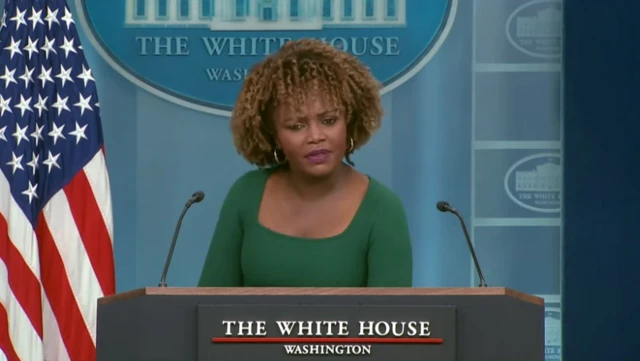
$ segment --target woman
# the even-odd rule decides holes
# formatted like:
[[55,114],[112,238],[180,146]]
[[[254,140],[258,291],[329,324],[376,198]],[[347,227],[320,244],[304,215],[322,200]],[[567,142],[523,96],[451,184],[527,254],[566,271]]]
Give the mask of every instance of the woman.
[[319,40],[304,39],[288,42],[277,52],[252,69],[245,80],[231,118],[234,141],[239,152],[251,163],[260,167],[241,176],[232,186],[223,204],[199,282],[199,286],[307,287],[410,287],[412,282],[412,261],[411,244],[404,209],[398,197],[382,184],[353,168],[349,155],[366,143],[380,126],[382,112],[379,95],[379,85],[358,59]]

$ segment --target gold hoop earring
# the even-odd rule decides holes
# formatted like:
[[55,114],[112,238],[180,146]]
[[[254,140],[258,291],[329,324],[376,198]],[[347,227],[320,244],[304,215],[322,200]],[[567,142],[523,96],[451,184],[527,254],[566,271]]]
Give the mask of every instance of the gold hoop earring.
[[350,137],[350,147],[348,151],[348,153],[352,153],[354,149],[354,141],[352,137]]
[[273,152],[274,158],[277,164],[281,164],[285,163],[285,160],[281,161],[279,159],[277,152],[277,148],[275,148]]

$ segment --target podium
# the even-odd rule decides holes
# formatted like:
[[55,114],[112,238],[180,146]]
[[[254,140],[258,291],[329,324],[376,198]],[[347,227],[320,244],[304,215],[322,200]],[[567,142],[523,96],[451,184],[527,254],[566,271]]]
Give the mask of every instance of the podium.
[[480,288],[195,288],[153,287],[138,289],[99,299],[97,313],[97,361],[279,361],[356,359],[374,361],[544,361],[544,299],[507,288],[496,287]]

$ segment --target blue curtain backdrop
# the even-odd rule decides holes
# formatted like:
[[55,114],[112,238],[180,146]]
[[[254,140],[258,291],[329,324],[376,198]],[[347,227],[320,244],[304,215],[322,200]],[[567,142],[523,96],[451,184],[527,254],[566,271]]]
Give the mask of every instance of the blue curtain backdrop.
[[640,202],[640,173],[638,169],[640,162],[640,23],[637,16],[640,6],[637,1],[565,0],[564,93],[564,211],[563,359],[568,361],[639,360],[637,347],[639,318],[637,288],[640,283],[640,272],[637,265],[640,252],[640,221],[637,213]]
[[[564,361],[636,360],[638,312],[635,286],[640,284],[640,273],[635,265],[640,249],[640,225],[636,211],[640,201],[639,145],[640,43],[639,3],[631,0],[570,0],[546,2],[514,0],[460,0],[455,24],[443,47],[419,74],[383,99],[387,115],[381,133],[355,158],[358,168],[379,178],[401,195],[409,214],[416,253],[415,286],[473,286],[477,283],[457,221],[435,211],[434,203],[441,198],[451,201],[469,221],[489,285],[510,287],[545,296],[547,300],[547,359],[558,359],[561,332]],[[175,222],[185,198],[198,188],[207,192],[206,202],[193,207],[185,221],[168,280],[172,286],[194,286],[223,196],[236,176],[250,168],[235,155],[225,118],[214,117],[169,104],[135,87],[102,60],[80,27],[83,45],[99,88],[114,201],[115,243],[118,291],[157,284]],[[513,202],[502,183],[510,166],[534,153],[562,153],[562,213],[540,214],[525,207],[528,192],[511,191],[521,203]],[[522,5],[534,3],[561,5],[564,25],[562,67],[557,52],[557,13],[519,14],[521,29],[506,30],[510,15]],[[542,40],[536,30],[535,17],[547,16]],[[546,157],[537,165],[559,163],[557,157]],[[75,16],[76,0],[67,0]]]
[[[467,220],[489,286],[506,286],[546,298],[546,351],[548,360],[559,360],[562,348],[570,347],[565,360],[590,360],[588,352],[601,345],[584,346],[584,341],[598,338],[588,332],[616,330],[606,351],[622,360],[629,350],[613,346],[632,329],[613,325],[624,318],[619,305],[626,302],[613,287],[633,284],[613,277],[625,277],[624,261],[637,252],[638,228],[631,217],[637,197],[637,172],[630,166],[624,173],[613,169],[637,154],[626,142],[638,133],[637,82],[638,53],[624,48],[638,41],[639,26],[631,22],[639,7],[631,2],[550,0],[458,0],[455,23],[442,47],[418,74],[382,98],[386,114],[381,132],[354,158],[357,168],[375,177],[398,193],[407,209],[415,253],[414,280],[415,287],[476,286],[478,282],[459,223],[452,215],[439,213],[434,206],[441,199],[451,202]],[[234,180],[251,167],[235,153],[227,119],[177,106],[140,89],[114,70],[97,52],[84,29],[80,28],[81,40],[98,87],[113,196],[118,292],[158,284],[175,223],[185,201],[198,188],[206,192],[205,202],[195,205],[186,216],[167,281],[170,286],[194,286],[198,277],[223,198]],[[571,42],[565,50],[568,59],[563,71],[563,16],[568,17],[565,31]],[[592,316],[605,308],[607,313],[596,318],[602,327],[591,327]],[[76,0],[67,0],[77,22]],[[619,205],[630,212],[626,215],[612,210]],[[620,226],[614,230],[604,226],[605,221]]]

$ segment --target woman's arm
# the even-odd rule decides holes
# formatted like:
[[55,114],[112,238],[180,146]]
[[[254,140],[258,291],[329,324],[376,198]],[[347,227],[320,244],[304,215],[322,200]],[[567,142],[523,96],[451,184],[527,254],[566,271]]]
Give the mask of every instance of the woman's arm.
[[238,287],[242,285],[242,274],[240,264],[240,256],[241,242],[243,235],[243,227],[240,209],[242,188],[239,184],[241,182],[236,182],[231,188],[224,201],[221,210],[202,270],[198,285],[200,287]]
[[412,287],[412,247],[405,210],[399,198],[388,189],[375,213],[374,222],[370,242],[368,258],[368,287]]

